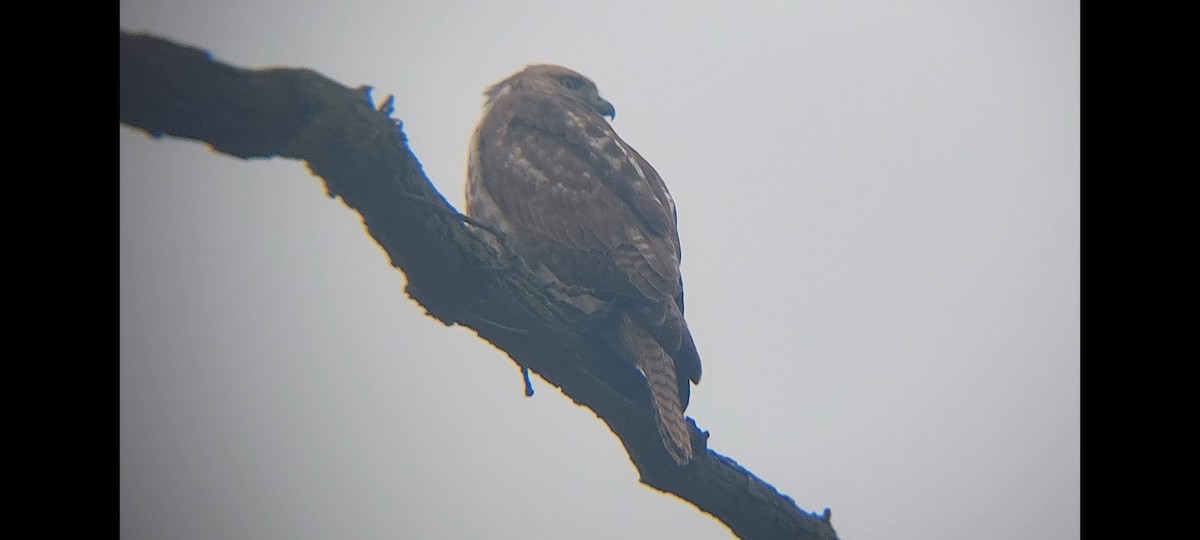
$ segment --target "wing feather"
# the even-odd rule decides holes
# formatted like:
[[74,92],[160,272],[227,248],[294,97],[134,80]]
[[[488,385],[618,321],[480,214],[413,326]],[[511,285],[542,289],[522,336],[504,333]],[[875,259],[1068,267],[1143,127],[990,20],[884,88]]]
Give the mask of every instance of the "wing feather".
[[[516,227],[538,240],[542,249],[610,253],[621,252],[620,261],[609,268],[576,268],[577,272],[606,273],[604,283],[626,282],[626,286],[616,288],[627,294],[634,291],[654,301],[673,300],[681,288],[678,267],[678,252],[673,212],[669,212],[648,178],[662,182],[650,166],[630,166],[636,154],[624,154],[623,144],[605,123],[544,99],[511,100],[512,107],[505,109],[505,100],[493,104],[487,148],[481,149],[482,182]],[[592,266],[595,257],[581,257],[578,265]],[[569,253],[555,253],[557,260],[570,259]],[[623,153],[616,157],[614,147]]]

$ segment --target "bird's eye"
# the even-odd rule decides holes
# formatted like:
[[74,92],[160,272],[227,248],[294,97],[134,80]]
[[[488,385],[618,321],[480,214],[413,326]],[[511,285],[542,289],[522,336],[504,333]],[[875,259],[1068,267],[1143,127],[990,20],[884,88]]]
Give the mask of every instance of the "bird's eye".
[[565,88],[572,91],[577,91],[583,87],[583,83],[578,79],[571,77],[562,77],[558,79],[559,84]]

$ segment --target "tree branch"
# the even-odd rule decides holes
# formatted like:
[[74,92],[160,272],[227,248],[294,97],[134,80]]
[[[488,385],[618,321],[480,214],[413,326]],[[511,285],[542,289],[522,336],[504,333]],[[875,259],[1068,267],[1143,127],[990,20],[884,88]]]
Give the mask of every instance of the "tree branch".
[[248,71],[215,61],[207,52],[148,35],[120,32],[120,122],[158,137],[166,135],[203,141],[221,152],[243,158],[280,157],[305,160],[311,172],[324,180],[328,194],[360,213],[368,231],[407,278],[406,293],[442,324],[461,324],[509,354],[516,363],[535,372],[579,404],[592,409],[621,440],[645,484],[680,497],[725,523],[738,537],[754,539],[837,539],[826,509],[824,516],[805,512],[790,499],[733,461],[706,448],[707,435],[689,419],[696,456],[686,467],[677,467],[664,450],[653,417],[648,390],[640,374],[611,348],[611,321],[590,318],[563,301],[512,253],[497,253],[480,235],[493,234],[471,225],[434,189],[408,146],[399,121],[390,118],[391,98],[378,110],[369,102],[369,88],[350,89],[311,70],[275,68]]

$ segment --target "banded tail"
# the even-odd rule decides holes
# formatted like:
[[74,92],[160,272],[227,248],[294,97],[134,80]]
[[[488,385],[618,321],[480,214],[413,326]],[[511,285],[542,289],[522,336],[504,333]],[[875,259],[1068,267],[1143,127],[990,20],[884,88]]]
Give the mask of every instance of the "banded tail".
[[689,429],[685,419],[680,396],[676,370],[673,358],[639,325],[626,314],[621,317],[620,328],[621,337],[627,349],[635,357],[637,365],[643,373],[649,386],[657,426],[664,446],[675,462],[679,465],[686,465],[693,456]]

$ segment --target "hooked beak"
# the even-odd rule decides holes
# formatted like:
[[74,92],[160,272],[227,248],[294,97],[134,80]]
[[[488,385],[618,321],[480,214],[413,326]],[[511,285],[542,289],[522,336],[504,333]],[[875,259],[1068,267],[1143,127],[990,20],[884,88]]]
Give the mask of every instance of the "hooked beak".
[[594,110],[603,116],[607,116],[611,120],[615,120],[615,107],[609,102],[601,98],[597,97],[593,105]]

